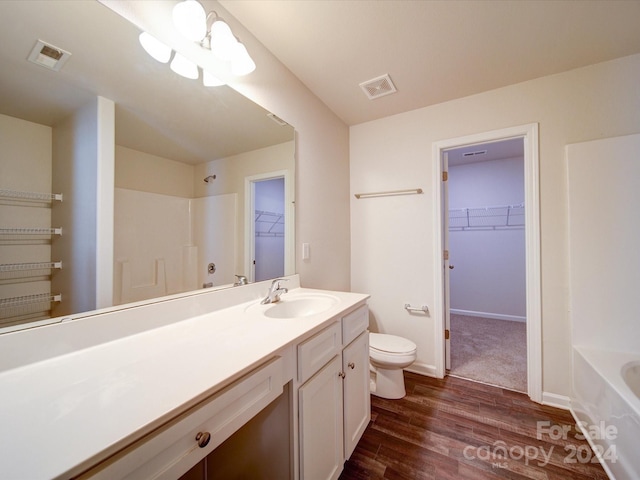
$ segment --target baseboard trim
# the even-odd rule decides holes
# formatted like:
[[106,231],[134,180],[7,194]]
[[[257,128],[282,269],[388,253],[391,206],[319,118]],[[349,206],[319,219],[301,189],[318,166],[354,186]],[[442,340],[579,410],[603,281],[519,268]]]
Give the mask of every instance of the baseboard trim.
[[472,311],[457,309],[450,309],[450,314],[455,314],[475,317],[479,317],[495,319],[502,320],[514,321],[526,323],[526,316],[521,316],[509,315],[494,313]]
[[571,410],[571,399],[567,396],[555,394],[547,392],[542,392],[542,404],[558,408],[565,410]]
[[431,377],[436,378],[442,378],[437,375],[436,366],[422,363],[414,362],[410,367],[403,369],[409,372]]

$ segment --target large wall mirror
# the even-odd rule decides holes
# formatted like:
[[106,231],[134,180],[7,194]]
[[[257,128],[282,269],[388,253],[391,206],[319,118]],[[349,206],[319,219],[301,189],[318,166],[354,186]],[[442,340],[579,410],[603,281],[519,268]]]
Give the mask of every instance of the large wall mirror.
[[[137,41],[141,30],[96,0],[0,1],[0,34],[4,47],[0,53],[0,149],[0,332],[51,322],[47,319],[96,309],[101,282],[110,282],[112,306],[206,288],[231,287],[239,274],[256,281],[294,273],[293,213],[295,156],[294,128],[226,86],[205,88],[200,80],[187,80],[149,57]],[[110,211],[96,198],[105,187],[113,189],[112,279],[102,278],[95,266],[101,240],[95,217]],[[52,45],[71,54],[59,71],[27,60],[39,40]],[[104,114],[111,107],[113,132],[112,163],[104,162]],[[57,66],[56,59],[36,54],[32,57]],[[62,200],[48,196],[44,193],[62,194]]]

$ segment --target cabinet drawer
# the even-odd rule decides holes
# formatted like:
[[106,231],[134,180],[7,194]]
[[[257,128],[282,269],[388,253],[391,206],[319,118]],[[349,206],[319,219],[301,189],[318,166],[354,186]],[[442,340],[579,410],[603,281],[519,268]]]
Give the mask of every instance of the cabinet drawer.
[[[175,479],[182,475],[229,437],[283,392],[283,369],[281,357],[276,357],[267,363],[203,402],[99,465],[79,478],[106,479],[120,478],[125,479]],[[199,447],[196,437],[200,432],[209,434],[210,438],[205,446]]]
[[347,345],[369,327],[369,323],[368,306],[365,304],[342,318],[342,333],[344,345]]
[[340,323],[336,322],[322,331],[315,335],[298,346],[298,380],[303,383],[319,370],[333,357],[341,350],[342,344]]

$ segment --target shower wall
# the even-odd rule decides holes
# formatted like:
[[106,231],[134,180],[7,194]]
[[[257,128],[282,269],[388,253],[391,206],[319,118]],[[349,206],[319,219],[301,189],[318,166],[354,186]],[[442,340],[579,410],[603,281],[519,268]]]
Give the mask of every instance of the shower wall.
[[[120,304],[188,291],[200,288],[207,282],[215,286],[233,283],[235,268],[236,194],[194,199],[116,188],[115,197],[115,241],[114,304]],[[211,263],[215,264],[215,272],[209,273],[207,267]]]
[[637,185],[640,172],[640,134],[567,145],[569,224],[569,247],[570,313],[573,345],[640,353],[640,298],[637,293],[640,282],[640,217],[635,210],[640,203],[640,190]]

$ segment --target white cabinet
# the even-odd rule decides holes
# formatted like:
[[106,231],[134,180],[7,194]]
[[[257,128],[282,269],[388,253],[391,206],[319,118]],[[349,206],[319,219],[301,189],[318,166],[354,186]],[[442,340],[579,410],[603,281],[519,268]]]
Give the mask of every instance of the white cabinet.
[[[349,458],[367,426],[370,418],[368,331],[368,307],[363,305],[298,346],[299,382],[306,382],[298,389],[300,464],[300,479],[305,480],[337,479],[342,470],[344,462]],[[336,332],[343,341],[336,341]],[[319,358],[326,358],[321,366]],[[329,355],[333,355],[328,363],[326,359]]]
[[301,478],[308,479],[336,479],[342,470],[343,462],[343,390],[342,379],[339,375],[341,371],[341,357],[337,354],[331,361],[299,389],[300,440],[301,462]]
[[369,390],[370,381],[369,368],[369,352],[368,331],[364,331],[355,340],[344,349],[342,357],[342,368],[345,375],[343,385],[343,392],[344,404],[343,408],[344,424],[344,446],[345,460],[349,458],[366,428],[371,416]]

